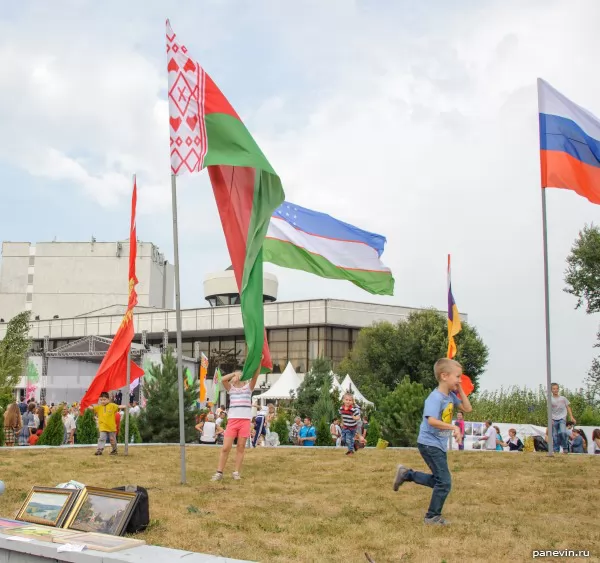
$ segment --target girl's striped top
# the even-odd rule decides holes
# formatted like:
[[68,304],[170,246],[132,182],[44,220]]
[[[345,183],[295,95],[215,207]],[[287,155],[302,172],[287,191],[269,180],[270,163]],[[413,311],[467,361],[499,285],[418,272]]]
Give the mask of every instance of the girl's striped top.
[[252,409],[251,398],[252,392],[249,383],[247,383],[242,387],[237,387],[231,386],[229,391],[230,399],[230,405],[228,414],[230,419],[245,419],[252,420]]

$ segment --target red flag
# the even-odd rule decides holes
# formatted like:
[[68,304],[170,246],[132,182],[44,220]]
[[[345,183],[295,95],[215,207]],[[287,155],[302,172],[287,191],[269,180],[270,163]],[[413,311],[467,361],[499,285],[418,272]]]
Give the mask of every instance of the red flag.
[[463,390],[467,396],[474,391],[474,386],[471,380],[467,375],[463,374],[462,373],[461,380],[461,386]]
[[[134,336],[133,315],[133,310],[137,303],[137,295],[135,287],[138,282],[135,271],[135,265],[137,250],[136,221],[137,185],[134,177],[131,213],[130,237],[129,272],[129,292],[127,309],[120,326],[103,360],[93,381],[81,401],[80,409],[83,410],[96,402],[102,392],[118,389],[126,385],[127,356]],[[131,360],[130,378],[131,382],[143,375],[144,371]]]

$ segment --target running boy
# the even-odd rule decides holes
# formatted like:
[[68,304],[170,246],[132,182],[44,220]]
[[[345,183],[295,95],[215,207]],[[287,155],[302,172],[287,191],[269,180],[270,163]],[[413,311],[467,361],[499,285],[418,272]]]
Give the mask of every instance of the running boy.
[[244,456],[246,443],[251,434],[250,429],[252,414],[252,405],[251,396],[260,373],[261,365],[260,363],[251,381],[241,381],[241,372],[237,371],[222,377],[222,384],[230,396],[230,405],[227,424],[224,434],[224,441],[218,464],[217,470],[211,480],[218,481],[223,480],[223,472],[234,441],[237,437],[235,469],[232,475],[234,480],[241,480],[240,472]]
[[355,450],[354,446],[355,436],[360,418],[360,409],[354,402],[354,397],[352,393],[345,393],[343,397],[343,404],[339,411],[342,421],[342,443],[345,443],[348,449],[345,455],[353,455]]
[[460,384],[462,372],[462,367],[458,362],[444,358],[437,361],[434,366],[434,374],[439,384],[425,401],[423,417],[417,441],[419,452],[430,469],[432,474],[414,471],[399,464],[393,487],[395,491],[406,481],[412,482],[433,488],[430,505],[424,519],[424,524],[445,525],[450,524],[441,515],[445,501],[451,489],[451,478],[447,461],[447,448],[450,435],[454,435],[455,439],[460,443],[461,435],[460,429],[452,424],[454,409],[458,407],[463,412],[470,412],[472,407]]

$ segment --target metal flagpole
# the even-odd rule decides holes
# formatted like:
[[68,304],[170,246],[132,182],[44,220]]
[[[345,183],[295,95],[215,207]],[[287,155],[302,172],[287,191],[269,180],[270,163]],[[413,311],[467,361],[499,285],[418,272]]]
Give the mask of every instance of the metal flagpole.
[[547,227],[546,198],[546,189],[542,186],[542,207],[543,229],[544,278],[545,302],[545,315],[546,357],[547,393],[547,424],[548,446],[548,456],[553,457],[553,448],[552,419],[551,390],[552,378],[551,374],[550,319],[548,258]]
[[131,358],[131,346],[130,344],[127,356],[127,366],[126,370],[127,378],[127,393],[125,415],[125,434],[124,455],[127,456],[128,455],[129,435],[129,418],[130,414],[129,409],[129,401],[131,390],[131,364],[130,366]]
[[175,286],[176,307],[177,351],[178,390],[179,402],[180,451],[181,461],[181,483],[186,484],[185,436],[184,407],[183,371],[182,356],[182,328],[180,298],[180,278],[179,259],[178,236],[177,211],[176,180],[175,174],[171,174],[172,200],[173,228],[174,256]]
[[[553,452],[552,417],[551,394],[551,385],[552,381],[551,370],[551,350],[550,327],[549,277],[548,266],[547,218],[546,203],[546,188],[542,183],[542,212],[543,234],[544,281],[545,303],[545,324],[546,368],[547,390],[547,414],[548,456],[552,458]],[[540,81],[539,77],[537,82],[538,100],[538,109],[542,107]],[[541,159],[540,166],[542,166]]]

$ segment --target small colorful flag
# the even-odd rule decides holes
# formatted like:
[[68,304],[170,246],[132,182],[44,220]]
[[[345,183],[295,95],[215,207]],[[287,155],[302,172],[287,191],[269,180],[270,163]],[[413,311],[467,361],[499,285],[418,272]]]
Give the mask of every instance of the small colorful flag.
[[454,338],[461,330],[462,326],[461,325],[460,315],[452,293],[451,278],[451,274],[450,255],[448,255],[448,333],[448,343],[447,358],[454,358],[457,352],[456,344]]
[[206,387],[205,383],[209,364],[209,361],[207,357],[204,353],[201,353],[200,371],[199,380],[199,400],[202,406],[206,401]]
[[541,173],[542,188],[550,187],[572,190],[596,204],[600,204],[600,120],[588,111],[571,101],[539,77],[538,90]]
[[213,380],[215,393],[215,398],[214,403],[218,408],[220,405],[219,399],[220,397],[221,384],[222,378],[222,374],[219,367],[215,368],[215,372]]

